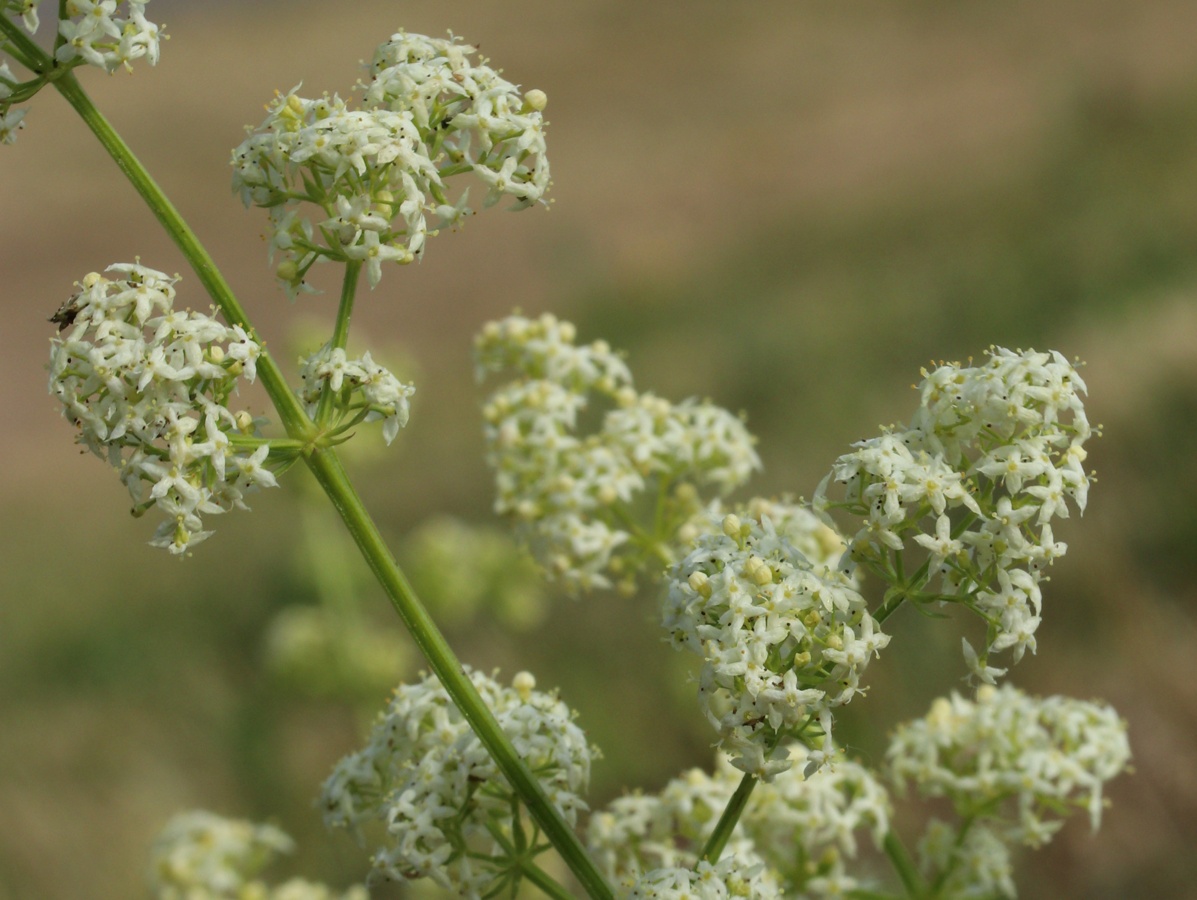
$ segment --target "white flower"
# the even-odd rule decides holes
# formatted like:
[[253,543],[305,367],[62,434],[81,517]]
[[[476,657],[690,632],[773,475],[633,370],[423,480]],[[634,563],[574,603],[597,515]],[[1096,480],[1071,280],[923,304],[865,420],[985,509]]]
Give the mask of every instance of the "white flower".
[[346,255],[351,259],[365,260],[367,275],[371,287],[377,286],[381,278],[381,262],[386,261],[407,262],[411,261],[411,251],[381,242],[377,232],[373,231],[364,231],[357,242],[345,248]]
[[32,34],[38,30],[40,23],[37,8],[41,0],[6,0],[4,5],[6,10],[20,16],[27,31]]
[[0,114],[0,144],[11,144],[15,143],[17,131],[24,127],[23,120],[26,113],[26,109],[10,109]]
[[967,638],[962,638],[962,648],[966,664],[972,676],[986,684],[992,685],[996,684],[996,679],[1005,675],[1008,669],[993,667],[983,663]]
[[11,144],[15,143],[17,131],[23,128],[23,119],[27,110],[23,109],[12,109],[6,101],[12,96],[12,88],[17,85],[18,81],[6,63],[0,61],[0,144]]

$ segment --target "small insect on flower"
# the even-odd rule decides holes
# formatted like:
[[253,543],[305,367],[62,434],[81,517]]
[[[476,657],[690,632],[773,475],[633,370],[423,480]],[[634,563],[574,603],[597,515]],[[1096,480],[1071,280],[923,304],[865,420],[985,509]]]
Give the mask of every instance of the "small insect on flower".
[[68,298],[48,320],[52,323],[57,324],[59,333],[65,330],[73,324],[81,309],[79,302],[81,294],[77,293]]

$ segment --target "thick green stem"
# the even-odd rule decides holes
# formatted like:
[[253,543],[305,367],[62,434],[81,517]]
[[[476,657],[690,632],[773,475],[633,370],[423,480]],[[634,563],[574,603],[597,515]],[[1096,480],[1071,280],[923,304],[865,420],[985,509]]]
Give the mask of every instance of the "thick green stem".
[[724,810],[714,830],[703,847],[700,858],[712,864],[717,862],[738,822],[758,780],[755,776],[745,774],[736,790]]
[[889,858],[905,889],[908,897],[915,898],[923,898],[927,896],[927,890],[924,880],[911,859],[908,852],[899,837],[892,830],[887,832],[883,841],[883,847],[886,854]]
[[339,459],[331,449],[317,449],[306,458],[309,467],[337,509],[365,558],[436,675],[524,803],[535,820],[593,900],[610,900],[613,894],[570,827],[552,805],[542,787],[516,753],[497,722],[402,573],[349,481]]

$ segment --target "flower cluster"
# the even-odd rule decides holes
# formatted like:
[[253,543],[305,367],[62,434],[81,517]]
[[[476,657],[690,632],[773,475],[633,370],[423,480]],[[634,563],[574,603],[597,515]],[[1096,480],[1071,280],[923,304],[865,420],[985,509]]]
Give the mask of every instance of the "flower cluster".
[[[741,872],[751,873],[765,895],[817,897],[831,896],[859,885],[844,872],[844,858],[857,856],[856,832],[867,828],[878,846],[889,826],[890,802],[885,789],[865,768],[846,759],[808,779],[801,774],[808,752],[796,746],[795,766],[768,783],[757,785],[724,852],[723,861],[734,858]],[[722,759],[713,776],[696,769],[670,782],[658,796],[636,794],[620,797],[590,819],[587,842],[606,876],[614,882],[641,883],[651,873],[695,870],[700,852],[740,781],[740,773]]]
[[[360,836],[366,823],[383,822],[386,834],[373,856],[374,876],[396,880],[427,878],[466,897],[489,896],[508,881],[520,879],[519,861],[512,861],[510,847],[525,846],[525,826],[516,795],[436,677],[429,676],[417,684],[400,686],[374,727],[365,748],[341,759],[323,787],[322,800],[327,826],[347,828]],[[553,695],[534,690],[536,680],[526,672],[517,674],[509,688],[475,671],[469,675],[515,749],[539,779],[552,803],[572,825],[586,805],[581,796],[588,786],[592,751],[567,706]]]
[[[855,451],[840,457],[817,491],[815,502],[819,510],[842,509],[864,520],[850,542],[850,558],[897,585],[914,601],[953,600],[965,603],[988,623],[985,648],[979,654],[965,641],[965,654],[975,675],[990,683],[1007,670],[988,665],[989,654],[1012,648],[1014,661],[1036,646],[1035,633],[1040,622],[1043,570],[1066,551],[1066,545],[1055,540],[1050,521],[1069,514],[1069,499],[1083,512],[1089,485],[1083,445],[1092,434],[1080,396],[1086,389],[1075,368],[1061,354],[991,348],[986,364],[972,368],[947,363],[927,373],[919,386],[920,404],[910,424],[857,444]],[[832,481],[841,487],[844,499],[833,502],[827,494]],[[907,553],[922,554],[923,566],[902,557]],[[938,575],[935,592],[924,591]]]
[[383,421],[383,436],[387,444],[391,443],[408,420],[410,411],[409,399],[415,390],[414,386],[399,381],[390,371],[373,361],[368,351],[359,359],[349,359],[344,349],[326,344],[314,353],[300,361],[301,386],[298,393],[310,417],[316,418],[322,396],[328,391],[335,397],[334,407],[340,419],[334,426],[334,431],[342,431],[362,422]]
[[252,436],[257,423],[247,411],[232,412],[227,404],[241,377],[253,381],[261,348],[240,326],[227,326],[207,314],[173,309],[176,278],[132,263],[109,266],[116,279],[91,272],[78,285],[80,289],[53,317],[62,335],[52,340],[49,389],[63,404],[64,414],[79,430],[77,441],[118,469],[134,500],[134,513],[139,515],[155,505],[167,516],[150,543],[178,554],[208,536],[200,516],[246,507],[243,496],[260,487],[276,486],[276,478],[266,466],[268,443]]
[[674,867],[653,870],[644,874],[627,886],[621,897],[625,900],[727,900],[738,897],[760,900],[781,900],[783,895],[763,871],[763,866],[741,856],[726,856],[715,865],[702,861],[693,869]]
[[[158,62],[161,36],[159,27],[145,17],[145,8],[150,0],[68,0],[57,28],[62,41],[55,54],[58,63],[70,63],[76,60],[112,72],[121,67],[131,70],[132,60],[144,58],[153,66]],[[4,0],[3,12],[20,18],[29,34],[35,33],[40,24],[38,10],[39,0]]]
[[[625,362],[603,341],[578,346],[574,326],[546,314],[535,320],[516,315],[487,325],[475,342],[480,374],[514,368],[519,377],[496,390],[484,408],[489,462],[496,471],[498,512],[515,520],[517,532],[549,574],[576,590],[610,586],[614,575],[622,587],[632,589],[636,572],[652,561],[658,567],[673,560],[672,545],[682,524],[702,508],[697,489],[710,487],[722,495],[743,483],[760,464],[751,437],[739,418],[707,402],[689,400],[676,404],[648,393],[637,393]],[[609,406],[593,433],[580,433],[579,418],[596,398]],[[656,500],[651,531],[635,524],[640,505]]]
[[1057,696],[1035,699],[1006,684],[1000,688],[981,686],[974,702],[955,695],[935,700],[927,717],[899,726],[888,749],[889,764],[896,782],[913,782],[923,795],[949,797],[962,819],[979,819],[1004,840],[1036,846],[1046,842],[1063,824],[1053,817],[1074,808],[1087,809],[1093,829],[1099,827],[1104,783],[1126,769],[1130,754],[1125,724],[1109,706]]
[[734,764],[745,772],[768,779],[792,765],[787,743],[793,738],[820,749],[807,760],[808,774],[833,754],[831,708],[848,702],[861,688],[859,679],[870,658],[889,643],[849,576],[802,554],[768,518],[744,519],[728,513],[717,528],[698,536],[693,550],[669,573],[663,623],[674,646],[692,651],[704,659],[699,682],[700,704],[719,734],[719,745],[733,757]]
[[[409,263],[422,254],[427,236],[459,222],[468,212],[466,191],[450,197],[448,180],[471,171],[487,186],[486,205],[510,195],[519,209],[540,201],[549,184],[549,166],[545,152],[542,91],[523,94],[484,61],[473,62],[474,48],[457,41],[399,32],[376,50],[360,107],[354,108],[336,95],[307,100],[294,90],[276,98],[264,120],[233,153],[233,186],[245,204],[268,208],[272,225],[271,248],[285,256],[276,273],[291,293],[300,289],[307,270],[320,258],[364,261],[371,286],[380,282],[382,262]],[[314,216],[302,210],[305,202],[320,210]]]
[[364,887],[354,886],[341,895],[324,886],[295,878],[273,888],[254,877],[277,856],[293,850],[293,841],[277,827],[224,818],[202,810],[177,815],[169,822],[153,845],[150,872],[151,887],[156,900],[309,900],[368,900]]

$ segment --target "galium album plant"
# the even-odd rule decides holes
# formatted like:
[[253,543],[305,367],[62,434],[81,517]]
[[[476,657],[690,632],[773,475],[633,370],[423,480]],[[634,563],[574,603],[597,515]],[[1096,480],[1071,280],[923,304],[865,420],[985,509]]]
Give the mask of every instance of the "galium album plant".
[[[157,62],[162,33],[146,16],[147,0],[64,0],[44,24],[36,0],[5,0],[0,25],[0,141],[13,142],[35,94],[51,85],[75,108],[186,256],[211,305],[205,309],[193,284],[136,260],[79,276],[73,297],[53,315],[49,385],[81,444],[116,469],[137,513],[157,521],[149,543],[184,558],[206,553],[217,515],[247,508],[254,491],[281,486],[295,462],[308,466],[425,658],[427,673],[396,688],[357,749],[343,756],[318,792],[325,823],[360,842],[368,881],[430,882],[463,897],[513,896],[527,889],[557,898],[1012,897],[1014,849],[1044,844],[1076,810],[1099,826],[1105,783],[1129,765],[1125,723],[1104,703],[1029,695],[1001,680],[1036,641],[1048,569],[1067,552],[1052,525],[1087,505],[1085,382],[1063,354],[991,347],[978,364],[942,363],[924,371],[907,418],[838,457],[808,503],[791,497],[734,499],[761,465],[744,420],[709,401],[670,400],[638,386],[623,355],[553,316],[513,316],[481,326],[475,345],[479,376],[492,386],[482,414],[499,513],[551,583],[582,599],[608,591],[655,596],[666,642],[696,658],[696,699],[717,750],[710,769],[682,773],[657,793],[632,793],[592,809],[586,791],[598,754],[566,699],[524,671],[508,676],[474,670],[455,657],[378,532],[342,466],[337,447],[378,426],[387,445],[407,426],[413,390],[368,350],[350,350],[349,325],[361,275],[376,290],[482,206],[538,207],[550,185],[542,91],[519,89],[463,40],[397,32],[377,48],[353,97],[280,92],[232,153],[233,187],[246,206],[262,208],[274,273],[287,296],[310,290],[305,277],[316,264],[342,266],[344,283],[329,336],[287,377],[197,239],[80,87],[75,68],[119,69]],[[842,752],[834,735],[841,706],[866,702],[868,664],[883,653],[911,652],[892,614],[905,605],[930,613],[956,606],[977,620],[961,646],[970,688],[933,700],[925,717],[895,726],[885,761],[871,768]],[[260,880],[262,867],[292,844],[276,827],[189,811],[167,825],[152,853],[151,884],[158,898],[361,898],[368,888]],[[372,658],[347,606],[329,605],[307,619],[279,624],[270,637],[275,666],[321,683],[320,667]],[[944,800],[912,844],[894,828],[894,805],[911,792]],[[451,545],[482,563],[495,545],[440,524],[424,559],[452,565]],[[275,405],[271,423],[246,411],[238,388],[259,379]],[[28,38],[42,23],[56,33],[49,52]],[[867,841],[891,872],[857,858]]]

